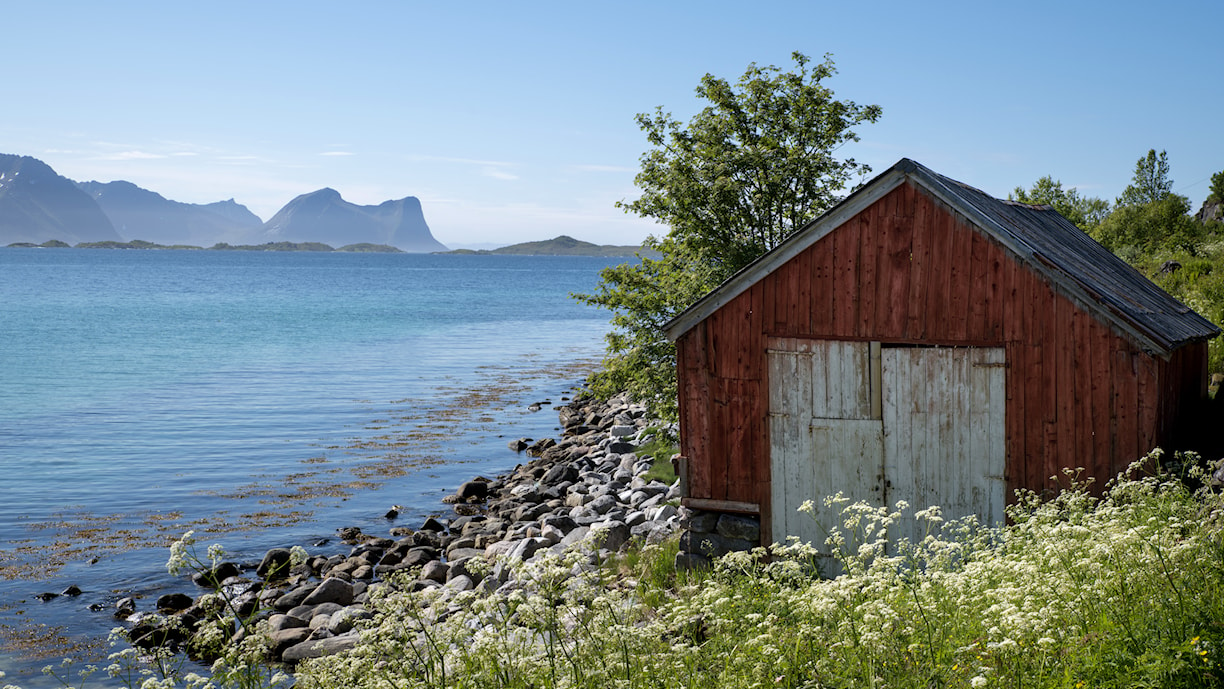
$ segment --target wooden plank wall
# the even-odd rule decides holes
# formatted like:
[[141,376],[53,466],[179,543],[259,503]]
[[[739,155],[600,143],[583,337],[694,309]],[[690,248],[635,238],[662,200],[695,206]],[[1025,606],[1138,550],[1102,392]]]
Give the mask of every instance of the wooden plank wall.
[[1040,279],[1003,247],[970,227],[967,220],[907,182],[759,281],[677,341],[680,379],[682,452],[690,459],[690,497],[757,503],[767,519],[769,498],[767,337],[864,340],[951,346],[1004,346],[1007,354],[1006,403],[1008,494],[1021,487],[1039,491],[1055,488],[1062,467],[1083,467],[1102,484],[1150,448],[1168,440],[1183,395],[1200,396],[1205,392],[1206,344],[1192,345],[1165,361],[1146,354]]

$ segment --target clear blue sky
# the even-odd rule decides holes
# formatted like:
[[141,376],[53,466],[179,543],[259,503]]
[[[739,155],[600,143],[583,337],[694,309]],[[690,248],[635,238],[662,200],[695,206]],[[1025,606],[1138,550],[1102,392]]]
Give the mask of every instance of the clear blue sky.
[[1167,150],[1175,190],[1201,205],[1211,175],[1224,169],[1224,6],[1219,0],[1153,2],[891,2],[718,2],[312,2],[79,2],[11,2],[0,11],[4,74],[0,87],[0,152],[36,156],[72,180],[128,180],[178,201],[201,203],[234,198],[265,220],[295,196],[327,186],[359,205],[417,195],[436,238],[449,245],[506,244],[567,234],[598,243],[631,244],[666,229],[622,212],[612,204],[636,197],[633,178],[646,143],[633,118],[660,105],[685,121],[700,107],[692,90],[706,72],[733,80],[752,62],[789,67],[791,51],[833,56],[840,73],[827,83],[840,98],[883,106],[881,122],[860,128],[862,142],[844,151],[880,171],[905,156],[999,197],[1048,173],[1083,194],[1113,200],[1130,180],[1136,160],[1151,148]]

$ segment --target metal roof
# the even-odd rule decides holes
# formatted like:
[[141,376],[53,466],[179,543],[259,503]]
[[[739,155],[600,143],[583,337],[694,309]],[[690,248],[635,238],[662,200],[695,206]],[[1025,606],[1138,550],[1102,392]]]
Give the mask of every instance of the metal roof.
[[1221,329],[1168,294],[1048,206],[1021,204],[997,199],[977,189],[938,174],[916,162],[905,158],[736,274],[663,327],[673,341],[735,297],[907,180],[960,213],[973,225],[1005,246],[1016,258],[1086,310],[1136,341],[1142,348],[1166,357],[1185,344],[1215,337]]

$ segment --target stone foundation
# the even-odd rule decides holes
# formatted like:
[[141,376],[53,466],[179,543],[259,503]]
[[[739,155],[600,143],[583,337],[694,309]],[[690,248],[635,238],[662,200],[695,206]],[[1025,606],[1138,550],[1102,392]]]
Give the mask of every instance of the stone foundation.
[[676,558],[676,568],[708,568],[712,566],[712,559],[734,551],[748,551],[760,545],[760,521],[758,517],[746,515],[697,510],[684,508],[680,525],[681,529],[680,548]]

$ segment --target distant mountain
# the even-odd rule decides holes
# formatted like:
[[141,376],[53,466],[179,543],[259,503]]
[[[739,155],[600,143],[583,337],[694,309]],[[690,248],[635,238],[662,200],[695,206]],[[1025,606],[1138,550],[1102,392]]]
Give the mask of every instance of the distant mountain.
[[78,188],[73,181],[59,175],[45,163],[32,157],[0,154],[0,246],[21,242],[39,244],[52,240],[61,240],[72,244],[90,241],[116,241],[121,239],[110,220],[90,195]]
[[118,233],[127,240],[140,240],[161,244],[173,245],[177,244],[208,245],[216,243],[242,243],[256,239],[263,221],[245,207],[231,200],[207,204],[190,204],[169,200],[158,194],[126,181],[114,181],[107,183],[90,181],[76,183],[95,200],[110,220]]
[[422,253],[427,252],[446,251],[446,247],[433,237],[425,221],[419,200],[414,197],[385,202],[377,206],[360,206],[347,202],[333,189],[325,188],[293,199],[264,225],[260,238],[262,242],[319,242],[335,245],[344,245],[362,243],[391,245],[408,252]]
[[651,255],[655,252],[648,252],[640,246],[598,245],[573,238],[562,234],[555,239],[521,243],[490,250],[458,250],[450,253],[460,253],[484,255],[574,255],[591,256],[630,257],[640,253]]

